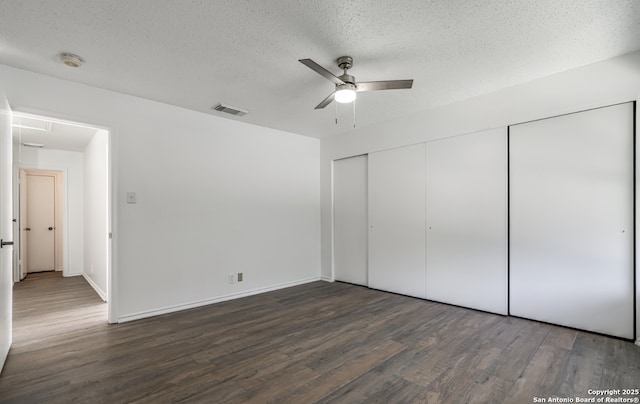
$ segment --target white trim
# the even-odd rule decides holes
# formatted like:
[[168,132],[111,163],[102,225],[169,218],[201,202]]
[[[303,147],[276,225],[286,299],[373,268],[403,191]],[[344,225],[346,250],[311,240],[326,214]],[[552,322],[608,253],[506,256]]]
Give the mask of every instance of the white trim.
[[[70,259],[69,250],[70,246],[69,239],[69,219],[70,215],[68,207],[69,202],[68,177],[68,167],[54,164],[30,163],[14,162],[14,179],[16,185],[13,190],[14,194],[18,196],[14,202],[14,216],[18,219],[18,224],[23,224],[20,222],[21,212],[21,205],[19,202],[20,189],[17,184],[21,180],[20,175],[20,170],[31,171],[49,171],[61,174],[61,192],[62,209],[61,207],[62,216],[61,220],[62,224],[62,271],[64,277],[76,276],[82,274],[71,272],[70,266]],[[14,282],[19,282],[21,275],[16,268]],[[20,242],[20,231],[18,231],[18,245]],[[18,257],[19,262],[23,263],[22,256]],[[20,252],[24,253],[24,249],[20,248]],[[55,270],[59,270],[56,265]],[[21,186],[26,185],[21,183]]]
[[121,323],[161,315],[170,313],[199,307],[240,298],[291,287],[322,280],[318,277],[313,277],[296,281],[279,284],[267,287],[259,288],[241,292],[233,293],[217,297],[181,304],[166,307],[162,308],[135,313],[119,317],[117,322]]
[[330,207],[331,225],[330,232],[331,242],[330,246],[331,250],[331,260],[330,264],[331,268],[331,272],[329,277],[322,275],[323,280],[326,280],[323,278],[331,279],[331,281],[335,280],[335,189],[335,182],[334,178],[335,172],[335,160],[332,160],[330,168],[330,186],[331,190],[330,195]]
[[640,117],[640,96],[632,101],[635,102],[634,121],[635,130],[634,137],[635,144],[634,157],[635,172],[634,177],[635,182],[634,187],[634,218],[635,256],[634,269],[635,285],[635,319],[635,335],[636,339],[635,344],[640,346],[640,254],[636,253],[640,250],[640,237],[638,233],[640,230],[640,220],[639,216],[640,212],[640,143],[637,139],[640,139],[640,125],[638,120]]
[[[118,285],[117,262],[117,246],[114,242],[117,226],[117,172],[117,151],[116,142],[117,136],[113,133],[116,130],[114,126],[105,122],[99,123],[88,123],[95,122],[92,118],[87,120],[74,115],[56,113],[26,106],[17,105],[14,112],[35,115],[64,121],[68,123],[91,127],[102,130],[106,130],[108,134],[108,184],[109,206],[107,207],[108,223],[108,231],[114,236],[108,241],[111,248],[107,253],[108,257],[107,268],[107,291],[108,299],[106,300],[108,305],[107,320],[110,323],[117,323],[118,303],[118,299],[119,293],[116,285]],[[66,188],[65,178],[67,174],[65,170],[63,177],[63,187],[66,193]],[[71,273],[67,274],[63,272],[64,276],[77,276],[82,273]],[[66,213],[66,194],[63,203],[63,208]],[[65,269],[69,268],[68,267],[67,259],[63,260]],[[68,246],[68,240],[64,239],[65,246]]]
[[108,306],[107,319],[109,323],[118,323],[118,305],[119,299],[118,288],[114,285],[118,285],[117,256],[117,243],[114,242],[117,232],[117,203],[118,198],[117,177],[118,172],[117,155],[117,138],[114,128],[108,128],[108,139],[108,204],[107,210],[108,218],[108,231],[111,236],[108,240],[108,246],[107,255],[108,259],[107,266],[107,302]]
[[104,302],[107,302],[107,296],[105,292],[101,290],[97,284],[85,273],[82,273],[82,276],[90,285],[96,292]]
[[324,275],[320,277],[321,282],[322,281],[329,282],[335,282],[335,279],[333,277],[325,276]]

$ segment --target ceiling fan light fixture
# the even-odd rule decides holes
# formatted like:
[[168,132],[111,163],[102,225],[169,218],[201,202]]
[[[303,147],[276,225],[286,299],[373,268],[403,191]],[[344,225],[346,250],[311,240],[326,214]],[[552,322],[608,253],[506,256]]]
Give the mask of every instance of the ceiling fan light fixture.
[[339,103],[348,103],[353,102],[356,98],[356,90],[354,85],[349,83],[337,85],[337,89],[335,93],[335,101]]

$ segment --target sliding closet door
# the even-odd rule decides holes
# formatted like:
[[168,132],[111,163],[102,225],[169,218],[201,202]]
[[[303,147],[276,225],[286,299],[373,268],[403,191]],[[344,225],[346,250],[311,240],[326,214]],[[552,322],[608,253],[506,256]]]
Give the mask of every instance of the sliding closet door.
[[424,298],[425,290],[425,144],[421,144],[368,154],[369,170],[369,287]]
[[510,314],[626,338],[634,337],[633,298],[634,265],[633,260],[634,219],[633,213],[633,103],[628,103],[517,125],[510,127]]
[[333,161],[333,197],[334,219],[334,276],[336,280],[367,286],[367,197],[367,155],[362,155],[339,160]]
[[506,127],[478,133],[439,140],[427,143],[427,248],[426,299],[507,315],[507,144]]

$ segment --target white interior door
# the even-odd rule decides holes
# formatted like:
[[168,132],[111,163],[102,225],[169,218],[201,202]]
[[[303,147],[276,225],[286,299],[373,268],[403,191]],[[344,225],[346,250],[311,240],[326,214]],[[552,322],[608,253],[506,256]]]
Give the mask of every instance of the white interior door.
[[[0,93],[0,237],[2,244],[13,241],[12,210],[12,149],[11,110],[5,97]],[[13,251],[11,245],[3,245],[0,249],[0,371],[4,364],[12,341],[12,290],[13,286],[12,263],[12,255]]]
[[425,298],[425,179],[425,143],[368,154],[369,190],[369,287],[417,297]]
[[334,220],[334,276],[336,280],[367,286],[367,243],[368,221],[367,214],[367,155],[363,155],[333,161],[333,198]]
[[26,228],[27,242],[27,273],[37,272],[55,270],[55,177],[46,175],[37,175],[27,174],[27,224]]
[[634,332],[633,284],[634,280],[633,245],[634,234],[633,201],[633,144],[634,113],[632,102],[513,126],[510,130],[510,312],[514,315],[632,339]]
[[439,140],[427,143],[427,238],[426,295],[428,299],[501,314],[507,314],[507,150],[506,127],[478,133]]

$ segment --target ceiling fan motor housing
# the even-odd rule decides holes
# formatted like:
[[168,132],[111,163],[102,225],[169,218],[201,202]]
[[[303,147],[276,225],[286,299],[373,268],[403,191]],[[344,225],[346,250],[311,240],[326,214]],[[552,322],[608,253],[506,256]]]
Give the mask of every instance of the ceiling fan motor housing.
[[337,59],[337,63],[340,68],[341,69],[346,71],[346,70],[350,69],[353,65],[353,61],[352,57],[347,56],[343,56]]
[[346,83],[354,84],[355,86],[356,81],[355,77],[352,75],[346,74],[346,73],[337,77]]

